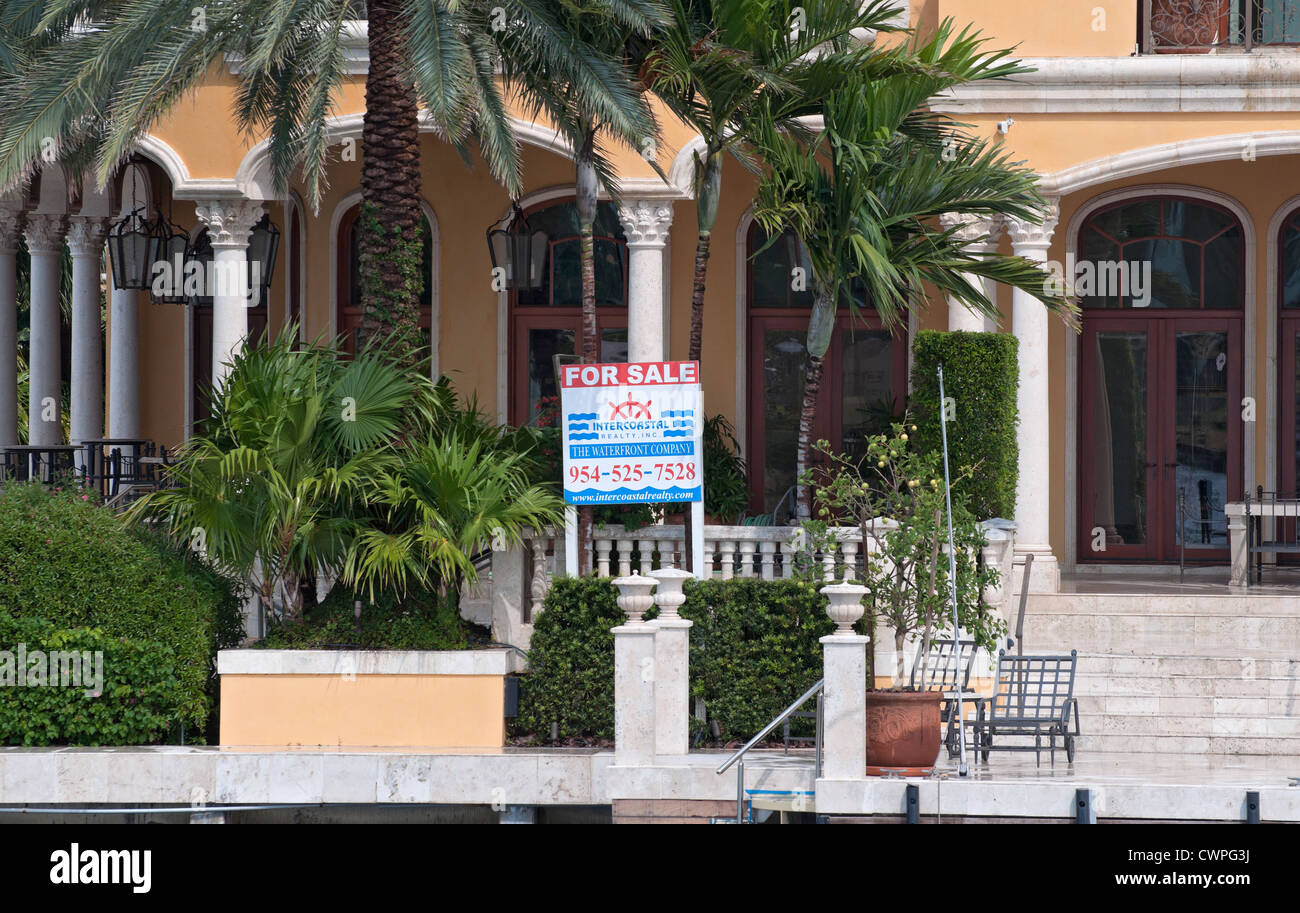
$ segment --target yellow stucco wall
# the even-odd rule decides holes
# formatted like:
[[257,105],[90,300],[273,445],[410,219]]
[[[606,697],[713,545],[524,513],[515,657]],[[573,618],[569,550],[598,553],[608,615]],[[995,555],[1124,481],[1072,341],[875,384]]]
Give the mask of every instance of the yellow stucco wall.
[[503,675],[356,675],[351,681],[336,675],[221,675],[220,743],[224,746],[336,746],[359,747],[501,748],[505,738]]
[[994,47],[1015,46],[1018,56],[1071,56],[1092,57],[1127,56],[1133,52],[1137,39],[1137,4],[1132,0],[1051,0],[1045,3],[1034,0],[935,0],[934,5],[938,19],[952,18],[957,24],[974,23],[986,34],[995,38]]

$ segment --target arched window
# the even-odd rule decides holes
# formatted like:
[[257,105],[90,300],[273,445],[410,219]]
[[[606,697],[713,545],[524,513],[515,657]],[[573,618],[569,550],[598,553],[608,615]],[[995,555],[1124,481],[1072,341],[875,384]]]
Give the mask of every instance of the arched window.
[[1084,308],[1095,309],[1131,308],[1240,310],[1244,299],[1244,234],[1235,216],[1226,210],[1196,199],[1169,197],[1120,202],[1090,215],[1080,232],[1078,264],[1073,277]]
[[[783,235],[770,245],[763,229],[753,222],[747,235],[749,371],[748,451],[751,481],[751,506],[756,512],[786,514],[791,508],[791,493],[796,481],[796,454],[806,366],[806,334],[813,298],[811,265],[801,242],[792,234]],[[904,334],[895,335],[886,330],[859,293],[855,295],[861,309],[856,319],[844,301],[837,313],[837,327],[828,350],[813,437],[827,440],[842,453],[862,454],[867,436],[888,430],[889,422],[903,410],[906,393],[907,341]]]
[[[572,199],[546,202],[525,212],[530,228],[546,232],[548,243],[540,288],[510,292],[511,389],[510,420],[518,425],[536,422],[546,399],[558,395],[555,373],[557,357],[572,357],[580,351],[582,293],[579,225],[576,204]],[[626,239],[613,203],[600,202],[594,226],[595,284],[599,346],[598,359],[603,362],[619,362],[627,360],[627,260]]]
[[[362,315],[361,288],[359,264],[360,203],[346,211],[339,225],[338,288],[337,298],[338,306],[337,330],[344,352],[355,353]],[[421,273],[425,280],[420,299],[420,322],[422,343],[426,348],[432,345],[432,306],[434,290],[433,236],[435,231],[426,215],[424,219],[423,247]]]

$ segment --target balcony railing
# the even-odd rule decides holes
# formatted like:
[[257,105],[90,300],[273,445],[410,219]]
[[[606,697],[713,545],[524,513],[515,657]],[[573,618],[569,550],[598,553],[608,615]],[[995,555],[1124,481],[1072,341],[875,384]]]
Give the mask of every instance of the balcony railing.
[[1144,53],[1184,53],[1249,52],[1257,48],[1300,46],[1300,0],[1143,0],[1143,37],[1142,48]]

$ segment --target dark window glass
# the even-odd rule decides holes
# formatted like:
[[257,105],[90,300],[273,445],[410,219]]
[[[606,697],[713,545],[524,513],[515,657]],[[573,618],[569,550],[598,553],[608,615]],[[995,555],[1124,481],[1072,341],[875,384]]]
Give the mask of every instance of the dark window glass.
[[[576,203],[566,200],[529,213],[527,218],[530,229],[544,231],[548,239],[548,251],[543,270],[543,284],[537,289],[518,290],[515,303],[516,307],[581,307],[582,294],[581,261],[581,241]],[[626,240],[613,203],[600,202],[593,230],[596,300],[597,307],[626,307],[626,285],[627,263]]]

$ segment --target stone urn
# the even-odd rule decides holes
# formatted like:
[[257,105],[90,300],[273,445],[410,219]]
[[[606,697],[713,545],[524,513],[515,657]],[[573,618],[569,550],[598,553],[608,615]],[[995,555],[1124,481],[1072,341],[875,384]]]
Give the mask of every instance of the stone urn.
[[655,604],[651,592],[660,581],[652,577],[645,577],[633,572],[633,575],[613,579],[612,584],[618,589],[620,594],[617,598],[617,605],[627,615],[628,624],[644,624],[643,615]]
[[868,587],[850,582],[847,576],[843,582],[823,587],[820,592],[828,598],[827,614],[837,625],[834,635],[854,634],[853,625],[864,613],[863,598],[868,592]]
[[687,599],[682,589],[685,581],[693,579],[694,575],[690,572],[667,566],[651,572],[650,576],[659,583],[654,595],[654,603],[660,607],[660,619],[675,619],[680,617],[678,611]]

